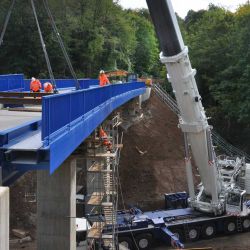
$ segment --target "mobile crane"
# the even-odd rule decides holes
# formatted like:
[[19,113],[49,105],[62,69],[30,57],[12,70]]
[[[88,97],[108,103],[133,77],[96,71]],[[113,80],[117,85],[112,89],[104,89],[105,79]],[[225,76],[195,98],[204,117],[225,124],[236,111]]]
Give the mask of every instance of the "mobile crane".
[[[172,85],[180,112],[179,125],[184,135],[185,141],[186,163],[186,169],[189,193],[190,197],[189,202],[190,207],[194,208],[202,212],[209,213],[216,215],[221,215],[225,213],[242,213],[246,192],[244,191],[246,183],[240,183],[239,179],[246,174],[246,169],[250,165],[245,163],[243,159],[238,158],[234,161],[225,159],[222,161],[217,158],[213,146],[211,136],[211,126],[209,126],[205,112],[203,108],[195,79],[196,70],[192,69],[188,54],[188,49],[184,44],[174,11],[170,0],[147,0],[150,13],[160,42],[161,50],[160,59],[163,64],[165,64],[168,72],[168,78]],[[201,178],[201,183],[198,194],[195,194],[191,163],[189,152],[189,144],[191,149],[193,157]]]
[[[200,238],[211,238],[219,234],[225,234],[234,233],[242,231],[250,231],[250,210],[246,201],[247,192],[250,182],[249,176],[250,170],[250,164],[245,163],[244,158],[238,158],[232,159],[227,157],[221,158],[216,156],[211,137],[211,127],[208,122],[201,100],[195,79],[196,70],[192,69],[188,54],[188,49],[184,44],[178,24],[177,19],[172,6],[171,0],[146,0],[155,28],[160,44],[161,49],[160,58],[161,62],[166,65],[168,75],[168,79],[171,83],[180,112],[179,121],[179,126],[184,134],[185,144],[185,159],[189,196],[187,208],[162,211],[147,212],[143,213],[138,209],[131,212],[118,212],[117,219],[117,232],[120,243],[131,249],[150,249],[153,239],[160,239],[165,240],[179,247],[183,247],[182,240],[196,240]],[[191,152],[201,178],[201,182],[198,187],[198,192],[195,191],[191,162]],[[109,229],[105,228],[106,232],[107,234]],[[172,193],[172,197],[176,196]]]

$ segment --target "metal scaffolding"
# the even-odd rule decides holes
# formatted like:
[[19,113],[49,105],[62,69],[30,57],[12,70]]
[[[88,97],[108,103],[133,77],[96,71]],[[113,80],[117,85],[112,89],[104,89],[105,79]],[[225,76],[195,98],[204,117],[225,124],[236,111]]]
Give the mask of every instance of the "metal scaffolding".
[[[118,197],[118,188],[117,173],[119,150],[123,147],[119,143],[119,137],[118,128],[120,124],[120,116],[116,115],[111,119],[105,121],[99,129],[97,129],[87,141],[87,152],[86,156],[87,160],[87,190],[86,209],[87,219],[92,223],[92,227],[88,230],[87,237],[87,241],[89,249],[105,249],[114,250],[118,247],[116,232],[116,220]],[[101,136],[100,129],[104,130],[107,136]]]

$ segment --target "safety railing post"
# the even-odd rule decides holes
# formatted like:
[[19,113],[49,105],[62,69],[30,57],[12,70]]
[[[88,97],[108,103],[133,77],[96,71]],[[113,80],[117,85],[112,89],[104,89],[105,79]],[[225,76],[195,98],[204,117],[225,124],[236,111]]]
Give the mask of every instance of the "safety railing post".
[[[71,128],[71,124],[72,112],[72,100],[71,102],[72,98],[72,93],[70,93],[69,96],[69,102],[68,100],[69,104],[68,102],[69,108],[69,114],[68,119],[69,117],[68,122],[68,128],[69,132]],[[75,108],[77,108],[76,106]]]

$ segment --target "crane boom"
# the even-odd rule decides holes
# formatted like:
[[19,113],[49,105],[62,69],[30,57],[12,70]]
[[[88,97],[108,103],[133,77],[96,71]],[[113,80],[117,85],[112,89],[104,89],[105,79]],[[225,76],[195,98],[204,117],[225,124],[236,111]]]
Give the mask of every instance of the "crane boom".
[[[191,200],[192,206],[204,211],[209,212],[220,213],[222,205],[219,199],[219,195],[221,191],[221,182],[217,166],[216,156],[212,144],[210,127],[203,107],[201,101],[195,78],[196,70],[192,69],[188,54],[188,49],[184,44],[178,23],[172,5],[171,0],[147,0],[148,8],[154,24],[156,32],[160,42],[161,51],[160,58],[161,62],[165,64],[168,72],[168,78],[171,83],[180,111],[179,126],[186,136],[191,148],[194,161],[198,168],[201,177],[202,185],[200,194],[195,198],[191,191]],[[193,190],[193,183],[191,171],[190,159],[187,159],[187,174],[189,190]],[[205,195],[205,199],[201,198]]]

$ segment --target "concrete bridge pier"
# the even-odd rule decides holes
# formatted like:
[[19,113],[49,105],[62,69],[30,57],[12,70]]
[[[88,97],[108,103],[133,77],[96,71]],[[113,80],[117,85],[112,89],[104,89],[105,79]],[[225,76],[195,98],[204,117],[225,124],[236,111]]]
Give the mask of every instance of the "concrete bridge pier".
[[3,250],[9,250],[9,188],[0,186],[0,249]]
[[49,171],[38,171],[37,176],[37,250],[76,250],[76,226],[75,222],[76,212],[76,158],[70,157],[59,167],[53,175],[49,175]]

